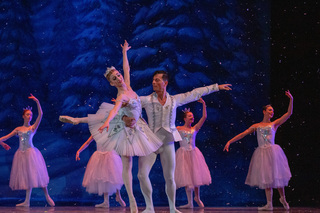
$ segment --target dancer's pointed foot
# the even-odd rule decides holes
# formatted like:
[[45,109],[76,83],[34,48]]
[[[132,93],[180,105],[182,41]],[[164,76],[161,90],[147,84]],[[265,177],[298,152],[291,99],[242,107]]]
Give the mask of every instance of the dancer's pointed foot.
[[100,204],[96,204],[95,207],[98,208],[109,208],[109,203],[106,203],[104,202]]
[[121,197],[117,196],[116,195],[116,200],[122,207],[126,207],[126,203],[123,201]]
[[63,122],[64,123],[69,123],[75,125],[79,124],[79,123],[78,119],[68,116],[59,116],[59,121]]
[[265,206],[261,207],[258,207],[258,211],[273,211],[273,205],[272,204],[268,202]]
[[152,208],[147,208],[143,211],[141,212],[143,213],[155,213],[154,209]]
[[194,199],[196,203],[197,203],[200,208],[204,208],[204,204],[203,203],[200,199],[195,197]]
[[51,207],[54,207],[55,205],[54,201],[52,200],[50,196],[47,196],[46,199],[48,203]]
[[194,207],[193,204],[189,203],[188,204],[180,206],[179,207],[179,208],[186,209],[190,209]]
[[183,213],[179,211],[180,210],[174,209],[170,209],[170,213]]
[[288,210],[290,209],[289,205],[284,197],[280,197],[280,199],[279,199],[285,209]]
[[130,206],[130,212],[133,213],[138,213],[138,211],[137,204],[135,199],[131,200],[129,200]]
[[16,207],[29,207],[30,206],[30,202],[26,201],[22,202],[24,203],[16,204]]

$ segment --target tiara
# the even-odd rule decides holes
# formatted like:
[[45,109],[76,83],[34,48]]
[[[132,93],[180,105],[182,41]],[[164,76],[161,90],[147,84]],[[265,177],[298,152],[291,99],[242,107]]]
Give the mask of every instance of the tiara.
[[190,112],[190,108],[187,109],[186,107],[185,109],[181,111],[184,113],[186,113]]
[[104,75],[107,79],[107,75],[111,72],[109,71],[115,70],[117,69],[113,66],[109,67],[107,67],[107,69]]
[[25,108],[22,109],[24,110],[28,110],[32,111],[32,107],[28,106]]

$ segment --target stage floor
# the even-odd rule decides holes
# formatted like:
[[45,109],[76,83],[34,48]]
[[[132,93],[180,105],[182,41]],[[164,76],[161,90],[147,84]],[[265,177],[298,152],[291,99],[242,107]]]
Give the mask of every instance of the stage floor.
[[[120,207],[112,207],[108,209],[104,208],[99,208],[83,206],[59,206],[57,207],[31,207],[27,208],[23,207],[0,207],[0,213],[48,213],[52,212],[59,213],[87,213],[91,212],[108,213],[130,213],[129,207],[124,208]],[[205,208],[183,209],[178,209],[184,213],[212,213],[210,212],[219,213],[242,213],[246,212],[253,213],[257,212],[261,213],[261,211],[258,211],[256,207],[207,207]],[[275,207],[273,211],[263,211],[266,212],[275,212],[279,213],[281,212],[286,213],[290,212],[291,213],[299,213],[316,212],[320,213],[320,208],[298,207],[292,207],[289,212],[285,210],[281,207]],[[169,207],[156,207],[155,210],[156,213],[169,213]],[[144,207],[139,207],[139,212],[142,212],[144,209]]]

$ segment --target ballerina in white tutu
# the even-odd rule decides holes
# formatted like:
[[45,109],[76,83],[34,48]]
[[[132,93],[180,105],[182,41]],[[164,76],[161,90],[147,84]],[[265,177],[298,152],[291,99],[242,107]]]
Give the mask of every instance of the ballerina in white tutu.
[[46,165],[43,157],[41,153],[33,144],[32,139],[36,132],[41,121],[43,113],[41,108],[40,103],[37,98],[30,94],[29,98],[36,102],[38,110],[38,117],[33,125],[29,124],[32,119],[32,108],[28,107],[23,110],[23,115],[22,115],[24,122],[23,126],[20,126],[16,128],[9,134],[0,138],[0,143],[7,151],[11,147],[3,142],[12,137],[18,134],[19,138],[19,148],[16,152],[14,156],[12,166],[9,185],[12,190],[26,190],[26,197],[24,202],[16,205],[17,206],[26,207],[30,207],[30,201],[31,193],[33,188],[42,188],[44,192],[47,201],[50,206],[55,206],[54,202],[51,198],[48,193],[47,186],[49,182],[49,178]]
[[204,100],[201,98],[197,101],[203,104],[203,113],[201,118],[197,124],[193,126],[191,126],[194,121],[194,117],[192,112],[188,109],[183,110],[184,114],[184,122],[185,122],[183,126],[176,126],[183,140],[179,141],[180,147],[176,152],[176,159],[175,178],[176,186],[177,188],[184,187],[187,195],[188,201],[187,205],[180,206],[180,208],[193,208],[193,191],[195,192],[194,199],[199,206],[203,209],[204,205],[200,198],[200,185],[207,185],[211,184],[211,177],[210,172],[206,163],[203,155],[199,149],[195,145],[196,136],[200,129],[204,123],[207,117],[206,105]]
[[[132,156],[145,156],[158,150],[163,144],[159,138],[152,132],[145,121],[140,118],[142,110],[139,96],[133,91],[130,85],[130,69],[127,55],[127,51],[131,48],[126,40],[122,46],[124,78],[114,67],[109,67],[104,75],[110,83],[110,85],[116,87],[118,91],[115,105],[106,103],[102,103],[96,114],[89,114],[88,117],[79,118],[75,118],[68,116],[59,116],[60,121],[74,124],[83,123],[88,123],[91,134],[97,143],[103,144],[105,150],[114,150],[121,156],[123,167],[123,179],[129,199],[131,212],[138,212],[137,205],[133,194],[132,185]],[[121,118],[126,115],[135,119],[134,125],[127,127]]]
[[[116,193],[116,201],[123,207],[127,206],[122,199],[120,192],[120,190],[123,184],[122,175],[122,164],[120,156],[114,151],[105,151],[103,144],[97,143],[97,150],[93,153],[88,162],[84,176],[82,185],[85,187],[87,192],[101,195],[104,194],[104,202],[100,204],[95,205],[95,207],[102,208],[109,208],[109,196]],[[91,136],[79,149],[76,154],[76,161],[80,161],[80,153],[87,148],[89,144],[93,141],[93,137]]]
[[291,176],[291,174],[287,159],[283,151],[280,146],[274,143],[274,140],[277,128],[285,122],[291,116],[293,109],[293,98],[289,91],[285,91],[285,95],[290,99],[288,110],[284,115],[274,121],[270,121],[274,114],[273,106],[269,105],[263,107],[263,112],[264,116],[262,121],[253,125],[248,129],[228,141],[223,150],[229,151],[230,144],[237,141],[250,134],[256,131],[258,142],[258,147],[254,152],[250,164],[249,169],[245,183],[251,186],[256,186],[265,190],[267,201],[266,205],[257,209],[260,210],[273,211],[273,205],[272,199],[273,193],[273,188],[277,188],[280,195],[280,201],[286,210],[289,210],[289,206],[286,200],[284,187],[287,186]]

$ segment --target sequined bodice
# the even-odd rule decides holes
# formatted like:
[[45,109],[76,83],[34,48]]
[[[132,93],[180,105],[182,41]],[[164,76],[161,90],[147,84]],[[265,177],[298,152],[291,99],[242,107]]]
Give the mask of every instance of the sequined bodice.
[[274,144],[275,133],[276,133],[275,129],[271,125],[269,126],[261,127],[257,127],[256,130],[257,134],[257,138],[259,147],[266,147]]
[[192,128],[191,129],[190,131],[183,130],[179,130],[179,132],[182,138],[182,141],[179,141],[180,147],[182,147],[188,150],[191,150],[195,148],[195,144],[196,134],[199,132],[194,130],[196,129]]
[[31,130],[29,130],[24,132],[20,131],[18,132],[19,140],[19,149],[22,151],[24,151],[28,149],[29,148],[34,147],[32,140],[33,137],[35,133]]
[[137,99],[133,98],[131,98],[126,106],[122,108],[123,114],[128,116],[129,117],[134,117],[136,120],[136,122],[139,118],[141,114],[142,111],[141,104],[139,96]]

